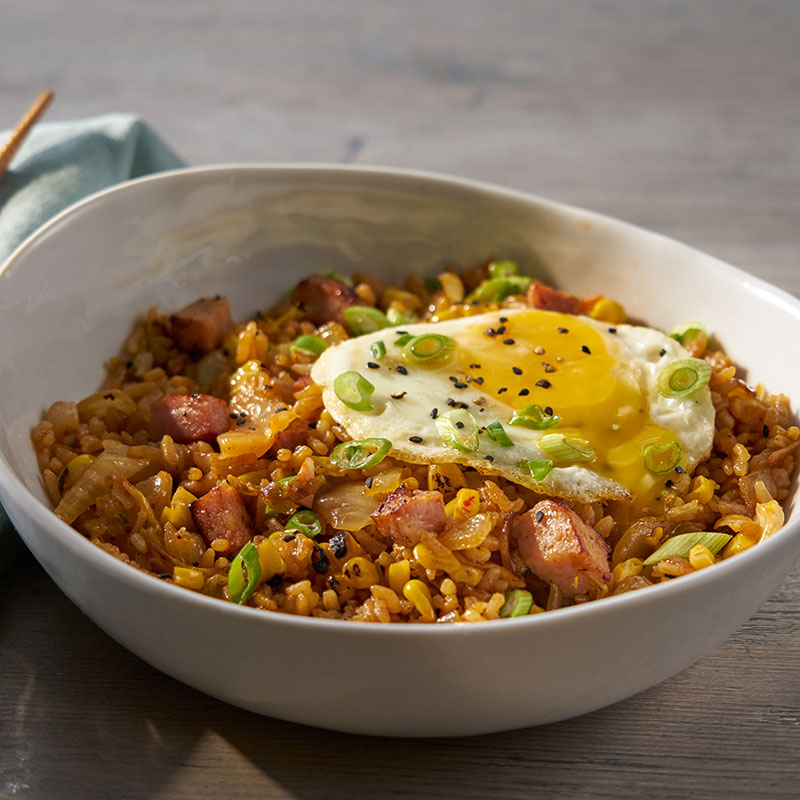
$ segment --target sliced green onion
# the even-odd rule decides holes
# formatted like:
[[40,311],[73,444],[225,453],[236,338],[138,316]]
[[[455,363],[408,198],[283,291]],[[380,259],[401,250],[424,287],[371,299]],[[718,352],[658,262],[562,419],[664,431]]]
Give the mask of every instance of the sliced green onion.
[[478,301],[483,302],[498,302],[511,295],[522,294],[526,293],[532,281],[530,277],[524,276],[510,275],[505,277],[491,278],[484,281],[466,298],[466,302]]
[[478,426],[473,416],[467,411],[463,409],[457,409],[438,416],[435,421],[435,425],[444,442],[447,446],[462,452],[476,452],[479,446],[478,435]]
[[336,446],[330,455],[330,459],[338,466],[345,469],[367,469],[375,466],[381,462],[393,447],[391,441],[383,438],[372,438],[364,440],[358,440],[343,442]]
[[579,438],[568,437],[562,434],[547,434],[539,439],[537,443],[539,447],[556,461],[570,462],[591,461],[597,456],[587,441]]
[[314,335],[300,335],[294,341],[289,347],[291,355],[298,351],[318,356],[327,349],[328,345],[322,338]]
[[228,586],[231,601],[238,604],[244,604],[251,597],[255,590],[262,573],[257,547],[251,542],[247,542],[230,564],[228,576]]
[[491,262],[488,267],[489,276],[492,278],[500,278],[512,276],[517,276],[519,272],[519,266],[513,261],[507,260]]
[[324,278],[325,277],[337,280],[346,285],[352,287],[353,285],[353,279],[349,276],[343,273],[332,270],[329,270],[323,273]]
[[528,469],[536,482],[542,482],[553,469],[553,460],[522,460],[518,462],[518,467]]
[[668,557],[687,557],[694,546],[703,545],[715,555],[731,540],[731,535],[718,532],[691,532],[674,536],[668,540],[643,562],[645,566],[651,566]]
[[389,324],[393,325],[397,325],[415,323],[419,321],[418,317],[410,312],[400,311],[393,307],[387,310],[386,314],[386,318]]
[[503,447],[508,447],[513,445],[513,441],[509,438],[500,422],[494,421],[486,427],[486,431],[491,438],[499,443]]
[[443,288],[441,281],[435,277],[429,277],[425,279],[425,284],[427,291],[434,292],[441,291]]
[[561,421],[561,417],[556,415],[546,415],[541,406],[537,404],[532,404],[516,411],[508,422],[509,426],[518,426],[530,428],[537,430],[543,430],[555,426]]
[[404,346],[415,337],[408,333],[402,333],[396,340],[393,344],[396,346]]
[[345,309],[343,313],[344,321],[347,327],[353,335],[358,336],[374,332],[389,326],[390,324],[383,312],[373,307],[367,306],[353,305]]
[[531,593],[525,590],[517,589],[512,591],[507,595],[505,603],[500,609],[498,613],[501,618],[510,618],[528,615],[533,604],[533,598]]
[[317,515],[312,511],[308,509],[303,509],[292,515],[285,525],[285,530],[290,531],[297,531],[309,538],[316,538],[322,531],[322,525]]
[[452,360],[456,347],[455,339],[439,334],[429,333],[413,337],[405,346],[402,354],[404,359],[409,363],[420,366],[441,366]]
[[339,400],[353,410],[362,411],[369,411],[375,409],[371,397],[376,388],[370,382],[356,371],[348,371],[336,377],[333,384],[334,391]]
[[370,351],[372,355],[376,361],[380,361],[386,354],[386,347],[383,341],[378,340],[374,342],[370,345]]
[[667,365],[660,371],[657,381],[657,389],[662,396],[669,398],[683,398],[691,395],[708,385],[711,374],[711,368],[704,360],[692,358],[675,361]]
[[688,345],[700,335],[705,333],[705,328],[701,323],[695,322],[690,322],[679,325],[672,329],[667,335],[683,345]]
[[673,441],[661,446],[655,445],[648,446],[644,451],[643,456],[643,461],[646,468],[650,471],[657,474],[668,472],[678,465],[683,453],[680,445],[677,441]]

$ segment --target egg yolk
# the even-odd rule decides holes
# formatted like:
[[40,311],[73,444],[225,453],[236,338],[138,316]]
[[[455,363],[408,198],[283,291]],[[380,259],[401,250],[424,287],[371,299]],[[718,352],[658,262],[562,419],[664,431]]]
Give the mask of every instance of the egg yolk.
[[[473,324],[459,342],[458,352],[459,364],[464,373],[488,395],[516,410],[537,403],[546,413],[561,416],[561,423],[547,431],[586,440],[597,455],[590,468],[626,487],[642,502],[654,501],[664,482],[644,465],[644,451],[651,445],[662,447],[678,440],[675,433],[658,425],[649,418],[647,400],[636,379],[635,366],[620,361],[610,353],[607,344],[614,334],[610,331],[607,337],[575,316],[553,312],[532,310],[510,316],[493,328]],[[509,431],[513,440],[513,427]]]

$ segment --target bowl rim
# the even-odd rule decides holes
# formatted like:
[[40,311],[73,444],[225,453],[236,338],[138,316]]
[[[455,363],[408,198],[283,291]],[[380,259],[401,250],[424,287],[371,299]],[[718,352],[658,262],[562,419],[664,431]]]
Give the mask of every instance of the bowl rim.
[[[738,279],[750,290],[759,290],[800,321],[800,300],[786,291],[679,240],[612,216],[534,194],[481,181],[435,172],[408,168],[314,162],[233,162],[173,169],[125,181],[91,194],[64,209],[28,236],[0,266],[0,292],[3,277],[18,261],[54,228],[70,217],[115,195],[127,192],[144,184],[165,182],[186,177],[231,173],[312,173],[317,172],[370,174],[391,179],[414,180],[535,205],[569,217],[579,216],[583,219],[668,242],[700,255],[713,272]],[[63,545],[77,557],[135,589],[152,592],[170,602],[203,609],[207,607],[241,621],[261,619],[263,625],[299,626],[359,636],[366,630],[364,624],[353,625],[354,620],[305,617],[239,605],[170,584],[107,553],[57,517],[49,507],[32,493],[0,452],[0,489],[7,490],[21,504],[27,504],[30,521],[50,536],[61,537]],[[504,624],[369,624],[370,636],[398,637],[442,635],[451,636],[499,635],[510,630],[544,629],[554,624],[562,626],[601,614],[615,613],[613,609],[668,604],[674,592],[702,591],[704,586],[732,579],[737,573],[748,572],[760,561],[769,561],[771,553],[789,536],[800,536],[800,520],[798,516],[768,539],[740,554],[706,569],[639,591],[633,591],[549,612],[503,620]]]

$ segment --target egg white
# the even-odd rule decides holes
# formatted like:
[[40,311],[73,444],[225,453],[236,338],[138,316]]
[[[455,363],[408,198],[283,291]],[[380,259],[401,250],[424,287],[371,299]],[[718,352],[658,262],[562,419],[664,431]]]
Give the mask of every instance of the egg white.
[[[434,323],[406,324],[347,340],[323,352],[312,368],[311,377],[322,388],[325,407],[353,439],[382,437],[392,441],[392,455],[410,462],[427,464],[452,462],[476,468],[481,474],[498,475],[545,494],[587,502],[604,499],[631,500],[631,489],[593,470],[591,462],[556,466],[542,482],[535,481],[527,468],[519,467],[520,460],[546,460],[548,456],[537,443],[544,434],[559,432],[558,428],[542,431],[507,425],[514,408],[469,381],[465,388],[456,388],[448,377],[454,369],[433,370],[408,364],[401,359],[402,348],[392,344],[400,331],[416,336],[425,333],[440,333],[459,341],[468,326],[498,324],[498,311]],[[659,371],[669,362],[690,357],[680,344],[659,331],[641,326],[617,325],[610,334],[608,324],[578,316],[581,323],[592,327],[601,335],[609,354],[618,362],[623,380],[635,382],[645,397],[650,420],[676,435],[683,449],[682,467],[689,471],[710,453],[714,430],[714,410],[707,386],[686,399],[666,398],[656,388]],[[448,400],[465,404],[481,428],[499,420],[514,444],[504,448],[482,431],[478,452],[463,453],[444,444],[433,417],[451,411]],[[372,397],[375,408],[369,412],[353,411],[336,396],[332,385],[337,376],[352,369],[362,375],[376,388]],[[387,353],[378,363],[371,354],[370,345],[378,341],[385,342]],[[531,309],[505,310],[501,313],[506,320]],[[396,371],[398,366],[404,366],[408,374]],[[412,442],[410,437],[421,437],[422,443]]]

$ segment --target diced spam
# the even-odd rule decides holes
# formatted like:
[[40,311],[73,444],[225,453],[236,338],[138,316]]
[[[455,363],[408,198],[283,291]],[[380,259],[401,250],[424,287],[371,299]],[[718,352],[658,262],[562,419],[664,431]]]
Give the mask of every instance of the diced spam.
[[150,434],[157,440],[166,435],[171,436],[176,443],[186,444],[197,441],[210,441],[229,429],[230,418],[227,404],[224,400],[208,395],[193,394],[195,395],[167,395],[151,404]]
[[216,298],[203,298],[192,303],[171,316],[172,335],[181,347],[191,351],[205,353],[215,349],[221,345],[224,337],[233,326],[231,311],[227,298],[219,297]]
[[385,499],[375,512],[371,515],[381,534],[405,546],[412,546],[420,542],[423,537],[423,532],[439,533],[444,529],[446,521],[445,505],[441,493],[434,491],[412,490],[402,485]]
[[227,540],[228,547],[218,551],[222,555],[235,555],[254,535],[253,526],[246,508],[238,492],[229,483],[222,483],[192,503],[190,508],[196,527],[209,546],[216,540]]

